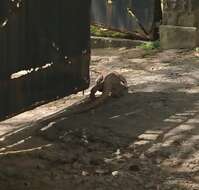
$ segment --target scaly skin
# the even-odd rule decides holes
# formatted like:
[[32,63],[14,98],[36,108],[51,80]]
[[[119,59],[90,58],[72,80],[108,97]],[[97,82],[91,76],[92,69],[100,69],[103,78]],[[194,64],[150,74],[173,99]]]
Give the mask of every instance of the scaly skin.
[[101,75],[97,78],[96,83],[91,90],[90,97],[93,101],[95,98],[95,94],[97,91],[101,91],[102,93],[101,97],[106,97],[110,96],[115,97],[119,97],[123,95],[124,93],[128,88],[127,82],[125,78],[120,74],[116,72],[111,72],[109,73],[103,75]]

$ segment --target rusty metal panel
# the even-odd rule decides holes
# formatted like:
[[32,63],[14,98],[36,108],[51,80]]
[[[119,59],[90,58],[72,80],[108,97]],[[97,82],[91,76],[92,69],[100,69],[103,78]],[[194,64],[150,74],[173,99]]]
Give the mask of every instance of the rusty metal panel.
[[1,0],[0,3],[0,89],[0,118],[15,113],[25,110],[35,105],[46,102],[53,99],[74,93],[87,88],[89,84],[90,40],[90,0],[78,1],[80,0],[60,0],[56,1],[52,0],[28,0],[24,1],[18,0],[13,1]]
[[156,23],[160,21],[162,16],[161,11],[161,1],[159,0],[104,0],[93,0],[92,3],[92,22],[98,24],[117,30],[124,32],[133,33],[133,34],[138,33],[143,36],[151,38],[155,34],[153,34],[156,27]]

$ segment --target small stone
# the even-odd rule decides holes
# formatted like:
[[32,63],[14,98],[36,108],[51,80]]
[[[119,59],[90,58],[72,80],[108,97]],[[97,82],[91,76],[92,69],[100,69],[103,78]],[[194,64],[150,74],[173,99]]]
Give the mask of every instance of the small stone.
[[105,158],[104,161],[106,163],[111,163],[114,159]]
[[108,170],[98,169],[94,172],[97,174],[107,174],[108,172]]
[[114,177],[119,175],[119,172],[117,171],[113,171],[112,173],[112,177],[113,175]]
[[82,171],[82,176],[88,176],[90,174],[86,171]]
[[133,154],[129,153],[125,153],[124,155],[123,153],[123,157],[127,159],[129,159],[133,157]]
[[117,150],[114,154],[118,156],[118,155],[122,154],[121,153],[120,149],[117,149]]

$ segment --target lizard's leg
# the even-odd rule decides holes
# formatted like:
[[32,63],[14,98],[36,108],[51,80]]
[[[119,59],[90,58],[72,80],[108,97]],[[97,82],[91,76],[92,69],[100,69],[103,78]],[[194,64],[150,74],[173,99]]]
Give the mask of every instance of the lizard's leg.
[[95,95],[96,92],[98,91],[99,87],[100,86],[96,85],[94,86],[93,86],[90,92],[90,99],[92,100],[96,98]]
[[102,91],[103,87],[103,80],[104,78],[102,74],[99,76],[98,77],[95,82],[96,83],[92,88],[90,92],[90,99],[92,100],[96,98],[95,95],[96,92],[98,91]]
[[101,75],[97,77],[96,81],[95,81],[97,85],[103,83],[104,77],[102,74]]
[[[103,83],[103,91],[101,96],[93,101],[89,106],[84,108],[84,110],[92,109],[103,103],[110,95],[111,90],[112,86],[108,83],[110,82],[105,83],[107,82]],[[97,88],[98,91],[98,87],[97,85],[93,87],[93,94]]]
[[106,97],[111,95],[112,91],[112,82],[111,78],[107,78],[107,80],[104,80],[103,85],[102,91],[102,95],[100,96]]
[[104,86],[103,88],[104,84],[102,81],[101,83],[99,83],[94,86],[93,87],[91,90],[90,97],[91,99],[95,99],[95,93],[98,91],[103,92],[103,90]]

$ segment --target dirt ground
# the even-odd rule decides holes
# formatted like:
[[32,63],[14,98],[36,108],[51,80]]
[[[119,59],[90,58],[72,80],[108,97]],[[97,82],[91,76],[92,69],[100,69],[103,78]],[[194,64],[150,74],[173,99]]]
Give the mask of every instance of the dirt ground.
[[[129,93],[118,99],[109,99],[94,110],[83,113],[61,118],[42,125],[35,125],[35,121],[64,109],[85,97],[80,93],[55,101],[19,115],[0,123],[0,190],[120,190],[199,190],[199,127],[199,82],[199,58],[195,56],[194,51],[179,50],[157,51],[147,51],[136,49],[122,49],[100,49],[92,51],[91,76],[91,85],[100,72],[104,70],[115,70],[120,72],[127,78],[129,85]],[[84,93],[88,95],[89,89]]]

